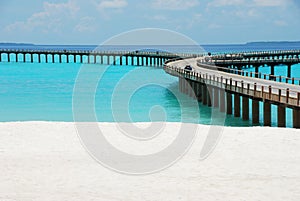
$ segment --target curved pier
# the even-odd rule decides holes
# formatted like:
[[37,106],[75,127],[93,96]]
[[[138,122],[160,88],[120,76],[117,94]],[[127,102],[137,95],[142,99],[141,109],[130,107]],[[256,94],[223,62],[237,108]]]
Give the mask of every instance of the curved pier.
[[[286,127],[286,108],[291,108],[293,111],[293,128],[300,128],[300,86],[281,82],[275,82],[271,80],[262,79],[257,76],[246,77],[239,73],[234,74],[229,72],[229,66],[236,66],[240,68],[258,63],[263,64],[268,64],[270,58],[260,59],[262,60],[241,58],[244,54],[235,54],[235,59],[228,59],[228,55],[220,55],[214,56],[208,61],[207,57],[200,57],[196,59],[176,59],[168,61],[164,66],[164,70],[168,73],[179,78],[179,90],[183,93],[187,94],[195,98],[204,105],[211,107],[218,107],[220,111],[229,115],[233,114],[236,117],[242,117],[243,120],[250,120],[250,113],[249,109],[250,99],[252,100],[252,122],[254,126],[260,123],[260,115],[263,114],[263,126],[271,126],[272,104],[277,105],[278,107],[277,117],[278,121],[278,127]],[[299,58],[299,50],[297,55],[291,52],[292,58],[286,58],[286,52],[282,51],[280,58],[272,57],[272,64],[277,65],[289,63],[290,64],[296,64],[300,63]],[[187,64],[192,65],[195,69],[191,72],[184,70],[184,68]],[[260,112],[259,102],[263,102],[263,111]],[[253,55],[266,55],[266,51],[261,53],[256,53]],[[275,57],[278,57],[277,52]],[[216,65],[213,64],[216,60]]]

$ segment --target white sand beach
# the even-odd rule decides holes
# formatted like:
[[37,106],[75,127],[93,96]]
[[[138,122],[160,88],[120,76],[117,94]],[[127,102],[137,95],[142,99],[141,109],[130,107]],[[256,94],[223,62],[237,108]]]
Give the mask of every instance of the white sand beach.
[[[117,173],[105,168],[94,160],[82,146],[73,123],[45,122],[18,122],[14,123],[0,123],[0,201],[33,201],[37,200],[50,201],[76,200],[127,201],[170,201],[229,200],[296,200],[300,200],[300,131],[292,129],[268,128],[224,128],[221,138],[216,148],[210,156],[203,161],[199,160],[200,151],[207,133],[209,126],[199,125],[199,132],[195,141],[188,153],[174,165],[163,171],[154,174],[139,176],[131,176]],[[109,131],[115,132],[115,125],[111,123],[101,123],[101,127]],[[124,142],[122,146],[130,152],[140,147],[132,148],[132,144]],[[170,126],[175,127],[179,125],[178,123],[169,123]],[[165,132],[166,137],[172,136],[172,132]]]

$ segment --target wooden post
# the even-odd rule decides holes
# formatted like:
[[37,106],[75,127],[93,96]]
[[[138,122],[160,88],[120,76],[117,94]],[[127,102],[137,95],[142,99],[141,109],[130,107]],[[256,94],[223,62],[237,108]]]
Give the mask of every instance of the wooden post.
[[224,89],[220,89],[219,92],[220,90],[220,112],[225,113],[226,112],[225,103],[226,105],[225,94],[226,93]]
[[240,94],[234,94],[234,116],[236,117],[240,117]]
[[242,98],[242,112],[243,120],[249,120],[249,98],[244,96]]
[[219,89],[220,88],[214,87],[213,91],[214,89],[214,98],[213,96],[214,103],[214,107],[219,107],[219,92],[220,94]]
[[264,126],[271,126],[271,104],[270,102],[265,100],[264,103]]
[[259,77],[258,72],[259,74],[259,66],[255,66],[255,77],[258,78]]
[[208,96],[207,91],[207,86],[205,83],[202,87],[202,91],[203,89],[202,94],[202,101],[203,105],[207,105],[208,100],[206,99],[208,99],[207,96]]
[[227,101],[226,99],[227,107],[227,114],[231,115],[232,113],[232,94],[230,92],[226,92],[226,97]]
[[289,64],[287,68],[287,77],[290,78],[292,77],[291,74],[292,69],[290,68],[293,67]]
[[278,127],[286,127],[286,107],[284,105],[280,104],[278,106],[278,115],[277,113],[278,117]]
[[202,84],[198,82],[197,85],[198,85],[197,94],[196,93],[198,101],[201,102],[202,102],[202,99],[203,95],[202,97],[203,90],[204,89],[202,89],[204,85],[202,85]]
[[211,107],[212,105],[212,99],[213,95],[212,88],[211,86],[207,86],[207,92],[208,90],[207,95],[207,103],[208,107]]
[[294,108],[293,111],[293,127],[299,129],[300,129],[300,108],[298,107],[299,108]]
[[255,99],[253,99],[252,102],[252,123],[255,124],[259,124],[259,101]]

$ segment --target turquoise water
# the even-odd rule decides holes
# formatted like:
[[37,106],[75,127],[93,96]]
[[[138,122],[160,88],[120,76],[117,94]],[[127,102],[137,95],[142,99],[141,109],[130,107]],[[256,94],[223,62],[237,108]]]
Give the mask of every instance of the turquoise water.
[[[238,126],[248,126],[250,122],[243,122],[239,118],[228,117],[224,123],[223,115],[216,110],[200,105],[195,109],[193,100],[189,97],[178,92],[178,82],[177,78],[167,75],[162,68],[157,68],[126,66],[113,66],[95,65],[91,64],[84,67],[90,69],[85,76],[87,80],[94,75],[97,69],[106,69],[98,83],[94,98],[97,120],[101,122],[113,122],[117,120],[124,122],[132,121],[137,122],[159,121],[166,120],[172,122],[187,122],[208,124],[212,123],[211,113],[214,113],[213,122],[214,124]],[[37,63],[33,64],[29,63],[6,63],[4,62],[0,64],[0,113],[1,111],[0,121],[4,122],[13,121],[73,121],[72,102],[74,85],[79,71],[83,66],[79,64],[55,64]],[[141,85],[141,80],[148,80],[151,84],[152,78],[155,78],[152,84]],[[125,117],[128,112],[130,115],[130,121]],[[138,86],[136,90],[132,92],[132,86]],[[116,118],[113,114],[114,109],[118,114]],[[118,105],[124,105],[124,101],[126,107],[118,108]],[[199,109],[200,119],[195,111]],[[129,93],[131,99],[126,99]],[[187,118],[182,118],[183,112]],[[184,103],[182,108],[179,102]],[[129,76],[130,82],[125,78]],[[86,90],[83,88],[82,95]],[[155,109],[158,105],[159,109]]]
[[[96,89],[92,94],[94,103],[94,110],[97,121],[102,122],[143,122],[156,121],[183,122],[224,125],[229,126],[251,126],[251,121],[242,121],[241,118],[235,118],[231,115],[225,116],[216,109],[210,108],[197,103],[187,96],[178,92],[178,79],[167,74],[161,68],[126,66],[84,65],[71,63],[44,63],[46,58],[42,57],[41,63],[13,63],[0,62],[0,122],[17,121],[63,121],[72,122],[74,119],[72,106],[73,102],[74,88],[77,77],[83,68],[87,70],[83,74],[84,85],[78,87],[80,96],[83,100],[82,111],[83,116],[91,111],[86,111],[83,106],[91,103],[85,100],[90,94],[88,93],[92,77],[98,77]],[[248,50],[243,46],[220,46],[216,47],[207,47],[214,51],[228,50],[237,51]],[[272,105],[272,125],[277,126],[277,107]],[[286,73],[286,67],[280,66],[275,69],[275,74],[284,76]],[[292,67],[292,75],[296,77],[300,77],[299,65]],[[290,128],[292,125],[291,110],[287,108],[287,123]],[[265,73],[269,73],[269,68],[260,68],[260,72]],[[7,61],[6,55],[2,54],[2,61]],[[260,46],[253,49],[268,49]],[[88,121],[89,119],[82,118],[83,121]],[[289,49],[287,47],[280,49]],[[14,61],[15,57],[10,59]],[[63,58],[63,62],[67,58]],[[261,111],[263,106],[261,103]]]

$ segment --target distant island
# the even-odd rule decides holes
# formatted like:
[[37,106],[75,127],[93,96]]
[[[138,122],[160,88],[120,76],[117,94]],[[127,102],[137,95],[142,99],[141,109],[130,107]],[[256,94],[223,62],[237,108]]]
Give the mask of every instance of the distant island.
[[248,45],[264,45],[268,44],[268,45],[273,44],[277,44],[281,43],[280,44],[284,43],[293,44],[293,43],[295,44],[299,44],[300,42],[300,41],[263,41],[259,42],[249,42],[245,44]]
[[[242,44],[243,43],[239,44],[238,43],[234,44],[204,44],[207,45],[244,45],[249,46],[266,45],[274,45],[286,43],[287,44],[299,44],[300,42],[300,41],[260,41],[256,42],[249,42]],[[46,44],[41,44],[27,43],[23,43],[5,42],[0,42],[0,46],[60,46],[62,45],[54,44],[50,45]],[[95,45],[74,45],[77,46],[97,46]],[[66,46],[74,46],[72,45],[63,45]]]
[[28,43],[9,43],[3,42],[1,43],[0,44],[0,45],[7,46],[19,46],[17,45],[22,46],[33,46],[36,44]]

